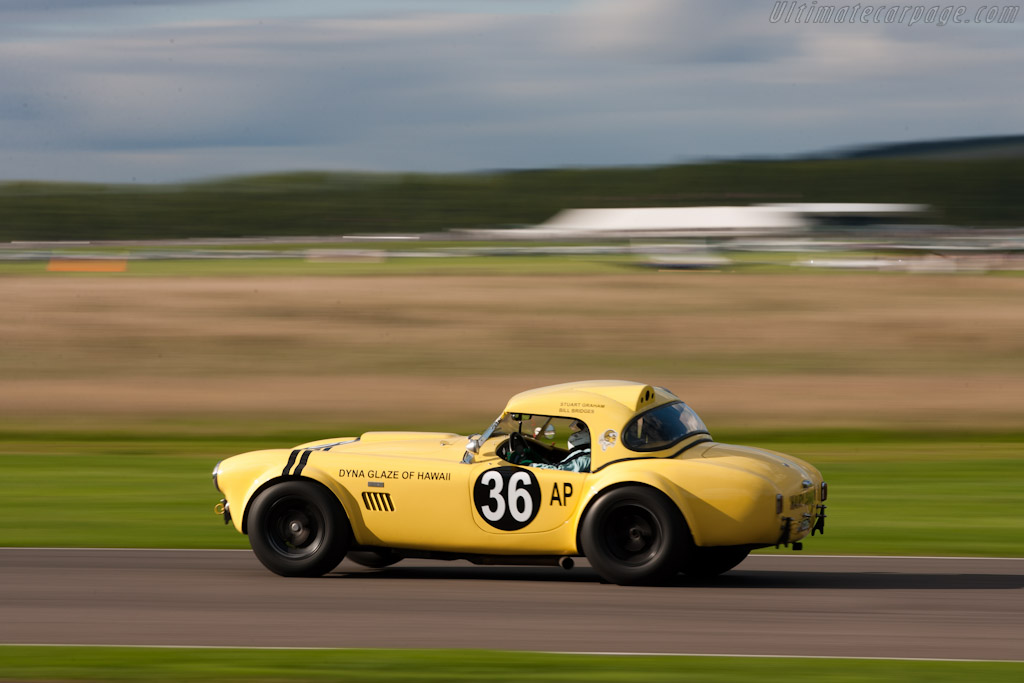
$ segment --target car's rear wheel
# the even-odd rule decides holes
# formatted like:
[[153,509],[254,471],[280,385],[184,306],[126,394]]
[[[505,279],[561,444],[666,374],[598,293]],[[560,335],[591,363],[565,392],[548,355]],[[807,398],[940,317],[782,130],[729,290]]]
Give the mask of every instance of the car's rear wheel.
[[692,545],[691,536],[682,515],[673,503],[661,492],[643,486],[630,486],[613,490],[599,498],[586,514],[581,532],[583,551],[591,565],[602,578],[617,584],[647,584],[667,581],[675,575],[687,551]]
[[273,486],[262,492],[254,502],[249,518],[248,529],[250,544],[257,558],[270,570],[280,575],[309,577],[320,576],[332,570],[341,562],[351,542],[351,528],[343,508],[335,496],[318,484],[299,481],[287,481]]
[[355,563],[365,567],[378,569],[393,565],[403,559],[402,556],[389,549],[383,549],[379,550],[371,550],[351,551],[347,553],[345,557]]
[[734,568],[744,560],[750,552],[748,548],[736,547],[695,547],[685,558],[681,568],[682,572],[688,576],[696,578],[708,578],[720,575]]

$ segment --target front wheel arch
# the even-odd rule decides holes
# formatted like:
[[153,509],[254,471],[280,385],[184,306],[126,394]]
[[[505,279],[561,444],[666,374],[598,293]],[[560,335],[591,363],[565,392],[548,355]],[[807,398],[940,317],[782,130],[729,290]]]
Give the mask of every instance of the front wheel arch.
[[301,476],[277,476],[268,480],[262,484],[249,495],[243,514],[241,524],[241,530],[243,534],[248,534],[248,524],[250,512],[254,501],[266,490],[274,486],[283,482],[295,481],[314,484],[322,488],[336,498],[347,516],[351,521],[351,516],[342,499],[332,490],[320,481],[309,477]]

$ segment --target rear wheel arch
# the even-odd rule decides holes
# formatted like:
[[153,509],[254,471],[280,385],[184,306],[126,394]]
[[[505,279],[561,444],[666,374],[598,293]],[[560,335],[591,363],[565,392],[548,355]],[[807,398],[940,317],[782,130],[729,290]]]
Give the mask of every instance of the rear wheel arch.
[[678,572],[680,567],[692,554],[695,547],[684,515],[669,495],[654,486],[625,482],[609,488],[593,499],[577,530],[578,548],[601,577],[607,581],[623,585],[640,584],[659,584],[672,579]]
[[582,553],[581,535],[587,516],[601,498],[616,490],[627,487],[641,487],[652,491],[661,496],[677,510],[692,540],[693,536],[688,515],[685,510],[685,506],[680,503],[662,489],[651,483],[635,481],[619,481],[601,489],[589,498],[579,516],[576,526],[576,535],[575,539],[577,552]]

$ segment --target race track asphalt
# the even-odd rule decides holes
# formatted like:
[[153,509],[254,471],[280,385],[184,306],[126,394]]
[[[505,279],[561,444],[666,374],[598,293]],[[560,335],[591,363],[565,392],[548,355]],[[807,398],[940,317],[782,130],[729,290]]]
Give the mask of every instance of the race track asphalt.
[[332,575],[319,579],[285,579],[267,572],[248,551],[40,549],[0,549],[0,643],[20,643],[371,648],[473,648],[575,652],[614,652],[1024,660],[1024,559],[783,556],[753,556],[718,581],[679,581],[667,587],[624,587],[602,583],[590,568],[481,567],[468,564],[408,560],[382,571],[365,570],[346,561]]

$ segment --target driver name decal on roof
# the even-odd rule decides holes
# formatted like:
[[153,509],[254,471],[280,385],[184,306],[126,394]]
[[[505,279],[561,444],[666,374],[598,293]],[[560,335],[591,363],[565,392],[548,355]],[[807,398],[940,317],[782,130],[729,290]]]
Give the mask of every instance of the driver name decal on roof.
[[583,401],[564,401],[560,403],[559,412],[562,413],[581,414],[579,413],[591,414],[598,410],[606,408],[604,404],[599,404]]

